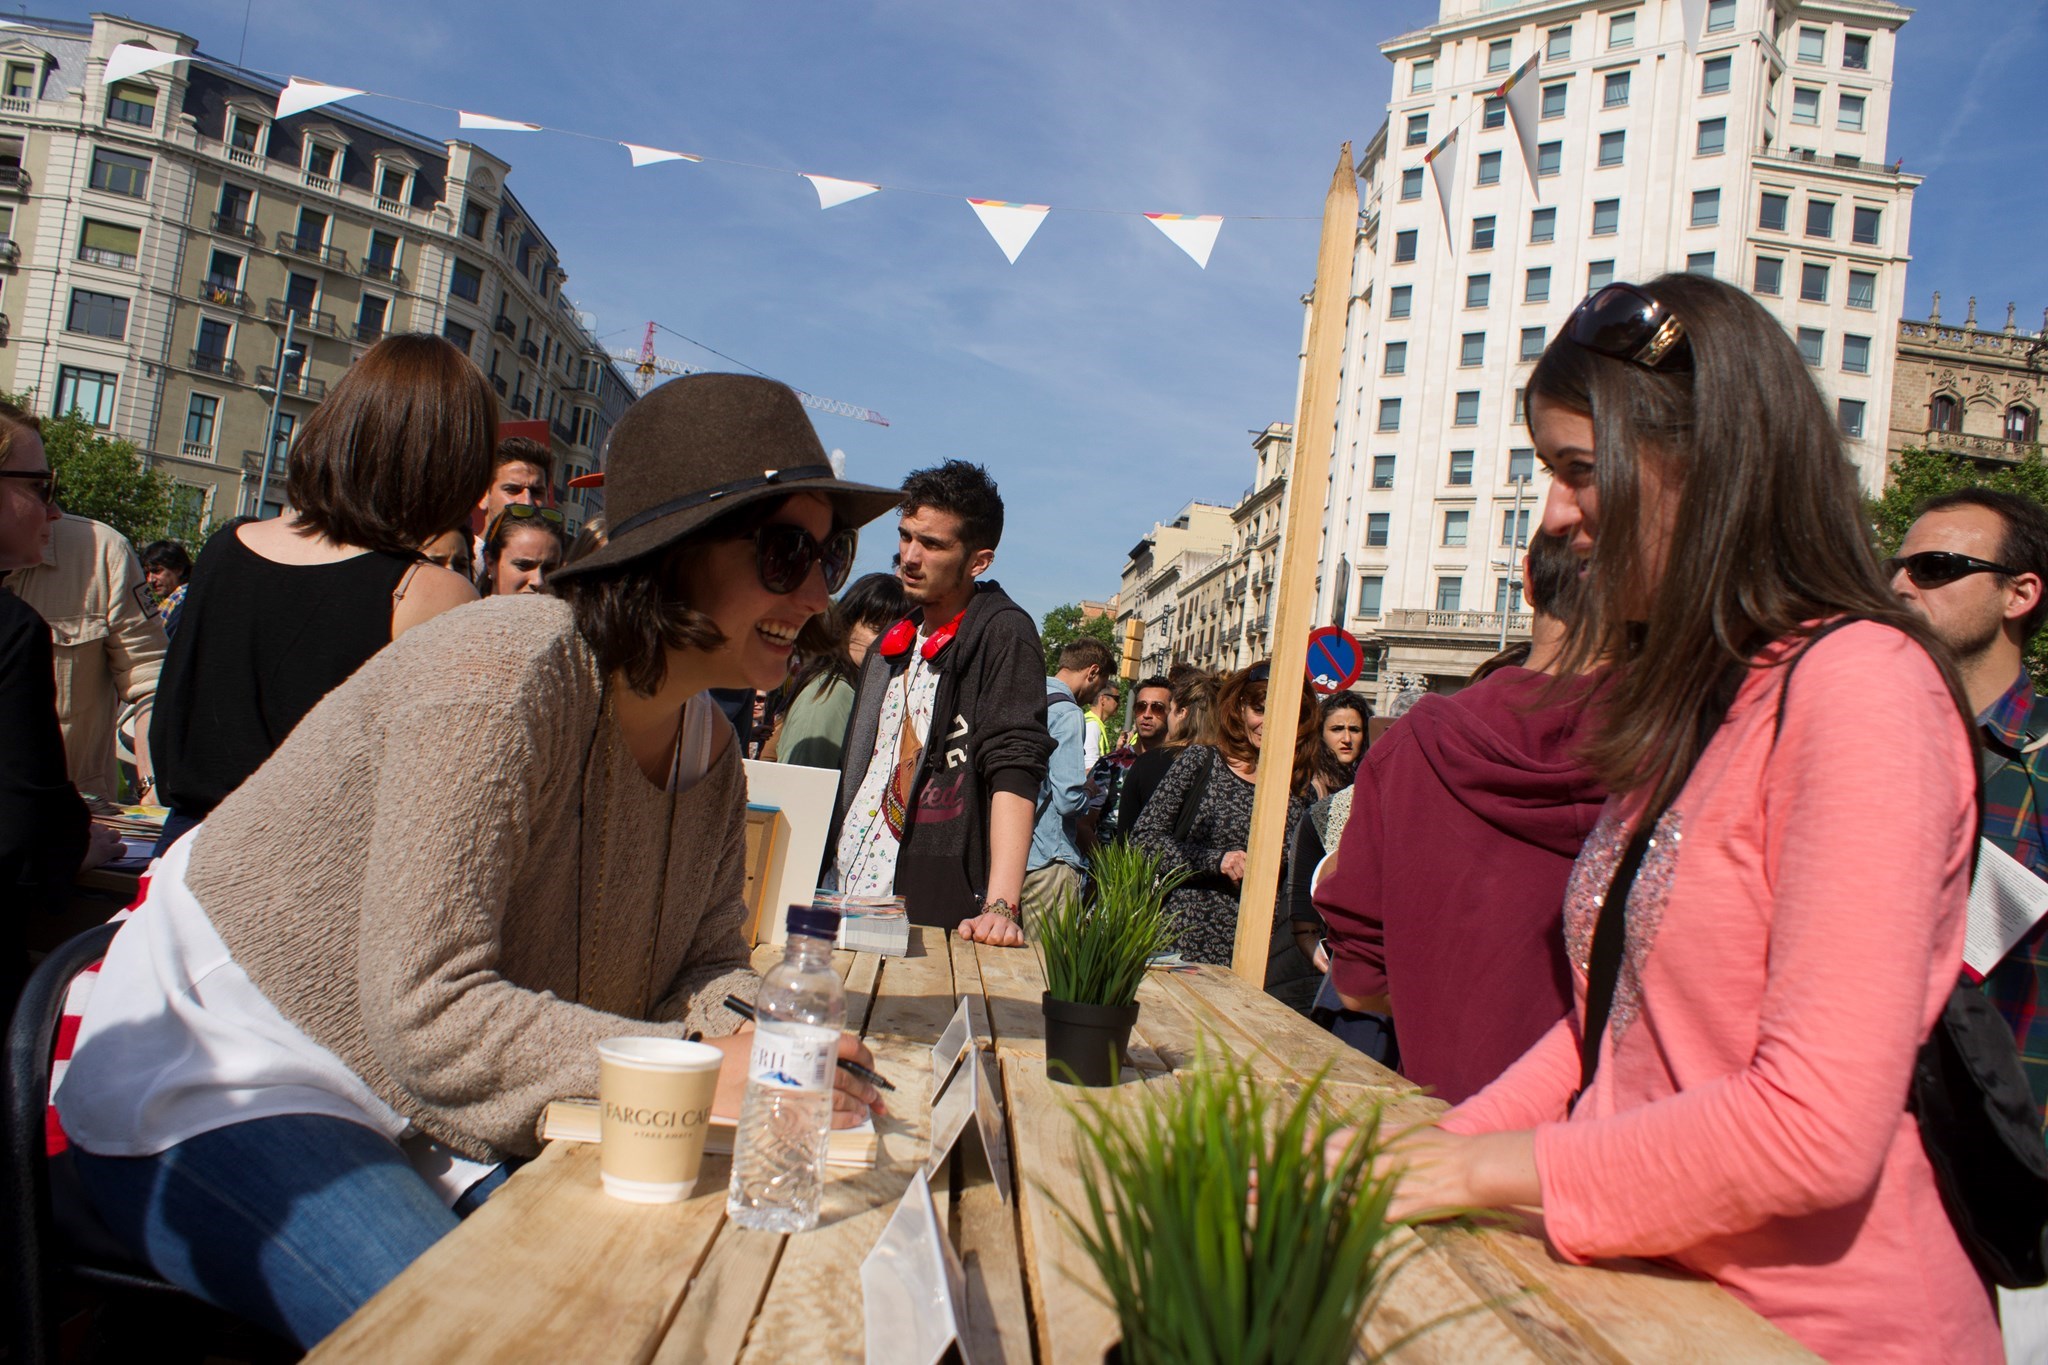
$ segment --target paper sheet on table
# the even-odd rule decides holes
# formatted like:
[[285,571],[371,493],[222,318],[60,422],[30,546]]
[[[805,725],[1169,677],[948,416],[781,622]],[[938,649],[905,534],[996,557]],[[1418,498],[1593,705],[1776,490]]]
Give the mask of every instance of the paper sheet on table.
[[2048,884],[1989,840],[1980,840],[1978,867],[1970,890],[1964,956],[1966,965],[1980,978],[1988,974],[2026,933],[2048,913]]

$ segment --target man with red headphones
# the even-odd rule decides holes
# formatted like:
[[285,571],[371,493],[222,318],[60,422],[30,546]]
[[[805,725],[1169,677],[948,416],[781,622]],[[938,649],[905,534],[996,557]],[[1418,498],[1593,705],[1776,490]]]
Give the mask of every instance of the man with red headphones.
[[1041,644],[1033,620],[993,582],[977,582],[991,565],[1002,528],[1003,506],[995,485],[982,467],[954,459],[908,476],[900,515],[898,573],[914,610],[882,636],[863,664],[849,726],[831,836],[832,884],[849,895],[905,896],[912,922],[956,926],[963,937],[1003,946],[1023,944],[1018,911],[1036,804],[1053,743],[1047,728]]

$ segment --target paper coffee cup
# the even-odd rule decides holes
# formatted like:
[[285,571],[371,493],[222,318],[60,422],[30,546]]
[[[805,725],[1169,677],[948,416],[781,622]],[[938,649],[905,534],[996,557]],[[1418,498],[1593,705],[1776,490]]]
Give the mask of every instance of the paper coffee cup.
[[723,1053],[707,1044],[658,1037],[622,1037],[600,1041],[600,1174],[606,1193],[629,1202],[670,1203],[689,1197],[697,1181]]

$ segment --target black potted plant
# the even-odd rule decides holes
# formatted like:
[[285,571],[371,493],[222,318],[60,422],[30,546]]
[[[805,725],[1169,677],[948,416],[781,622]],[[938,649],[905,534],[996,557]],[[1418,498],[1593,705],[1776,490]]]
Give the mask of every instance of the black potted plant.
[[1039,917],[1032,931],[1047,983],[1041,1004],[1045,1020],[1048,1075],[1053,1079],[1092,1086],[1115,1085],[1139,1011],[1137,993],[1150,959],[1170,946],[1171,932],[1165,905],[1168,894],[1186,877],[1184,872],[1163,873],[1156,858],[1134,846],[1120,843],[1103,846],[1093,856],[1094,890],[1090,897],[1067,896]]

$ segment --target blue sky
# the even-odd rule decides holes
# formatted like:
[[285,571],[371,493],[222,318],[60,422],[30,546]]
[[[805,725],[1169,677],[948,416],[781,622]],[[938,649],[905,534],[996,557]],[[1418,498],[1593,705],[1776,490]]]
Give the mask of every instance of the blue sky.
[[[885,192],[824,213],[804,180],[710,163],[632,169],[623,150],[549,135],[471,134],[514,164],[511,186],[562,251],[572,296],[618,349],[634,349],[649,317],[805,389],[880,410],[890,429],[821,415],[821,435],[848,453],[852,475],[883,483],[951,455],[985,462],[1004,488],[1009,523],[994,573],[1035,616],[1074,598],[1108,596],[1130,546],[1189,499],[1231,502],[1251,478],[1250,431],[1291,418],[1303,292],[1312,282],[1320,201],[1342,140],[1362,148],[1382,120],[1390,74],[1377,43],[1435,20],[1435,0],[1027,0],[710,0],[570,5],[484,0],[256,0],[247,31],[245,65],[735,160],[936,191],[949,198]],[[2048,302],[2048,148],[2034,94],[2048,61],[2048,0],[1929,0],[1903,31],[1889,152],[1928,180],[1916,199],[1907,313],[1919,317],[1938,288],[1949,320],[1977,293],[1982,321],[2002,327],[2008,297],[2031,328]],[[197,36],[204,51],[236,58],[247,0],[163,0],[128,12]],[[1142,219],[1074,212],[1084,208],[1298,217],[1300,221],[1228,221],[1205,272]],[[1013,267],[957,196],[1050,204],[1055,211]],[[454,136],[454,116],[369,98],[360,107],[434,137]],[[885,568],[894,532],[885,522],[870,530],[861,568]],[[666,335],[660,349],[685,363],[719,363]]]

